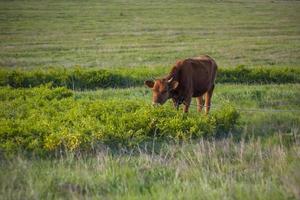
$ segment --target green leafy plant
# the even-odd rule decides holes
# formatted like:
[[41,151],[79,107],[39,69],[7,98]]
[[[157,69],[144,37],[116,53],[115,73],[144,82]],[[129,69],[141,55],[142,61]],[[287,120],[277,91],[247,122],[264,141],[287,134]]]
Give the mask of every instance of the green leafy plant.
[[219,131],[229,131],[235,124],[238,117],[236,110],[232,107],[224,107],[217,113],[207,116],[203,114],[191,113],[187,115],[175,110],[168,105],[155,108],[142,101],[130,100],[125,100],[121,101],[115,100],[102,100],[74,99],[72,91],[63,87],[51,88],[51,85],[47,85],[30,89],[23,89],[1,88],[0,97],[0,148],[7,152],[14,152],[22,150],[39,153],[53,152],[60,150],[74,151],[81,150],[92,150],[94,146],[100,143],[111,145],[124,146],[131,147],[150,140],[154,137],[162,139],[181,140],[185,140],[202,137],[213,136]]

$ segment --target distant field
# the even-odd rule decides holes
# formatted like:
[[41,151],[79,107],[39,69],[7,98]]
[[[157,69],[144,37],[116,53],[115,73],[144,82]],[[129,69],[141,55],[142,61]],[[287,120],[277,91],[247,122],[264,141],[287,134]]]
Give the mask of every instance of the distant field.
[[7,67],[17,66],[26,68],[52,66],[62,66],[69,67],[74,65],[104,67],[158,66],[174,64],[174,60],[204,54],[208,54],[214,57],[221,66],[233,66],[243,64],[253,66],[263,65],[268,66],[300,66],[300,1],[200,1],[138,1],[54,1],[50,0],[40,1],[0,1],[0,67]]

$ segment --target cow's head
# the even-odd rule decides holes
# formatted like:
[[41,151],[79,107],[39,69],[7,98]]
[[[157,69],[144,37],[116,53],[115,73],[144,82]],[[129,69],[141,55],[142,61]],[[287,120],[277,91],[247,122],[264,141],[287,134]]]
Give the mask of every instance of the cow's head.
[[146,86],[147,86],[152,89],[152,102],[154,105],[159,104],[164,104],[170,97],[170,92],[178,87],[178,81],[173,80],[173,78],[169,79],[158,79],[154,81],[150,80],[147,80],[144,82]]

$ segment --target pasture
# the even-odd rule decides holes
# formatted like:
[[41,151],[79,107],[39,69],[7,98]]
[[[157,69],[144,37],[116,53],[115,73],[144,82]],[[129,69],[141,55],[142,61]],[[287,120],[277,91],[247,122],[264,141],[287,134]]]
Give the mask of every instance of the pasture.
[[17,66],[29,68],[51,66],[60,66],[71,67],[75,65],[86,66],[116,67],[163,66],[173,64],[175,60],[202,54],[212,55],[222,66],[234,66],[243,64],[249,66],[299,66],[300,59],[299,44],[299,37],[300,3],[296,1],[271,1],[267,0],[255,1],[223,1],[205,0],[200,2],[196,1],[178,1],[174,0],[160,1],[98,1],[94,0],[82,1],[56,1],[48,0],[41,2],[33,0],[19,1],[0,1],[0,66],[7,67]]
[[[263,199],[300,199],[300,56],[300,1],[216,1],[212,0],[194,1],[179,1],[175,0],[161,1],[97,1],[15,0],[17,1],[0,1],[0,199]],[[216,87],[212,100],[211,114],[197,113],[194,100],[187,115],[173,109],[170,101],[158,108],[151,107],[151,91],[142,84],[145,79],[164,76],[178,59],[196,56],[200,54],[208,54],[215,58],[219,66]]]

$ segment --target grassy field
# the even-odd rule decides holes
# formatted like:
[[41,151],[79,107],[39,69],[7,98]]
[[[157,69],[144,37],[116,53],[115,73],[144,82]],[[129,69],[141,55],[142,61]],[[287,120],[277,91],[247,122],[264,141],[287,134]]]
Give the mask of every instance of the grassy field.
[[82,1],[58,1],[46,0],[42,2],[33,0],[23,1],[0,1],[0,66],[5,67],[17,66],[26,68],[52,66],[64,66],[68,67],[76,65],[84,66],[119,67],[173,65],[175,60],[202,54],[208,54],[213,56],[221,66],[232,66],[244,64],[248,66],[256,66],[260,65],[269,66],[275,65],[282,66],[299,66],[300,58],[300,28],[299,24],[300,16],[300,1],[271,1],[267,0],[257,1],[176,1],[172,0],[164,1]]
[[[126,131],[138,129],[129,125],[141,126],[139,122],[145,117],[141,113],[135,112],[135,119],[126,120],[127,126],[122,124],[125,116],[130,117],[127,112],[139,105],[150,103],[150,91],[145,88],[106,89],[94,91],[75,91],[73,95],[64,90],[53,89],[54,93],[45,89],[17,89],[1,88],[1,105],[0,121],[2,125],[9,120],[16,119],[11,132],[3,126],[0,130],[1,146],[14,137],[17,144],[23,138],[19,146],[29,145],[26,151],[38,150],[33,154],[27,154],[21,149],[15,153],[6,155],[7,148],[3,148],[0,169],[0,198],[5,199],[85,199],[93,198],[108,199],[252,199],[299,199],[300,173],[299,136],[300,84],[270,85],[217,85],[213,103],[212,116],[221,111],[220,105],[225,102],[237,108],[241,116],[234,128],[215,137],[187,140],[164,140],[154,137],[148,142],[138,143],[132,147],[109,145],[102,143],[97,131],[103,120],[91,121],[91,117],[104,113],[110,120],[119,119],[119,125],[114,128],[116,135],[119,129],[123,131],[123,140],[138,142],[141,133],[131,135],[129,140]],[[63,149],[40,155],[39,139],[50,130],[58,130],[51,133],[59,136],[71,147],[67,153]],[[68,139],[78,137],[83,145],[89,135],[101,142],[91,148],[80,146]],[[195,118],[196,108],[192,107],[187,119]],[[171,136],[182,127],[179,123],[174,131],[163,134]],[[250,112],[254,109],[264,109],[264,112]],[[177,119],[172,112],[168,120]],[[114,142],[114,135],[109,132],[110,140]],[[278,108],[283,112],[271,112]],[[83,109],[92,109],[90,114]],[[100,107],[111,103],[111,107]],[[163,108],[171,109],[169,104]],[[116,106],[115,102],[119,102],[120,106]],[[31,140],[32,136],[39,140]],[[198,114],[198,118],[205,117]],[[128,101],[136,104],[127,104]]]
[[[159,1],[100,1],[16,0],[12,1],[2,0],[0,7],[0,199],[206,199],[259,199],[263,200],[300,199],[300,81],[299,77],[300,55],[300,1],[287,0],[283,1],[272,0],[250,1],[227,0],[179,1],[175,0]],[[208,54],[215,58],[220,67],[216,88],[213,96],[211,113],[207,115],[197,113],[194,100],[187,115],[173,109],[170,102],[159,108],[151,107],[151,91],[143,85],[143,80],[164,75],[177,59],[195,56],[201,54]]]
[[299,199],[299,177],[300,158],[299,137],[294,145],[286,146],[279,143],[271,145],[267,145],[259,140],[236,142],[229,138],[215,141],[200,140],[192,144],[174,145],[164,145],[159,150],[153,151],[152,145],[142,147],[136,151],[128,151],[124,150],[113,151],[104,147],[100,149],[92,156],[81,154],[77,155],[71,154],[54,159],[29,159],[20,156],[0,163],[0,199],[7,199],[127,199],[223,199],[245,199],[249,200],[256,199],[264,200]]

